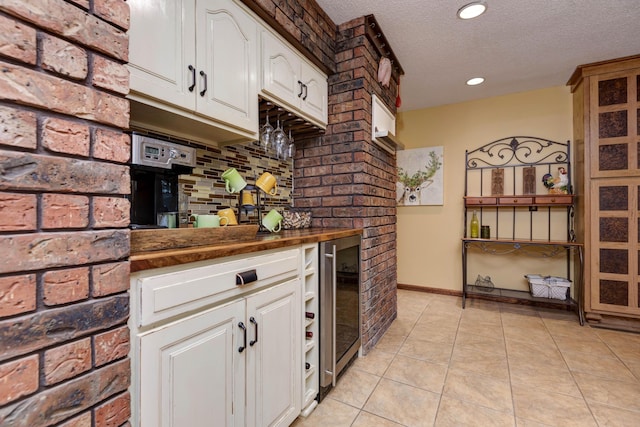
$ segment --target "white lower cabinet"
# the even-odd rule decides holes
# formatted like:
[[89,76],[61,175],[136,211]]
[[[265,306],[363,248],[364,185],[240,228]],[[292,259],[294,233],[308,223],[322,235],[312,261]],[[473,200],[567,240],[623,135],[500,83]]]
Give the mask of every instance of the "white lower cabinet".
[[[212,265],[197,265],[190,269],[169,268],[154,276],[153,271],[138,275],[132,273],[132,294],[141,296],[132,300],[132,319],[129,323],[132,333],[132,386],[133,424],[142,427],[289,426],[301,412],[302,398],[303,333],[302,316],[302,285],[300,277],[300,249],[269,252],[263,255],[221,261]],[[144,287],[172,287],[179,294],[179,285],[169,284],[166,279],[177,275],[187,279],[195,271],[217,277],[218,292],[227,272],[252,270],[257,272],[258,280],[243,286],[229,285],[235,288],[243,288],[246,292],[196,310],[145,326],[139,319],[146,319],[141,301]]]
[[238,301],[197,315],[149,332],[140,337],[140,426],[192,426],[244,426],[244,411],[245,356],[237,351],[238,324],[245,319],[244,301]]

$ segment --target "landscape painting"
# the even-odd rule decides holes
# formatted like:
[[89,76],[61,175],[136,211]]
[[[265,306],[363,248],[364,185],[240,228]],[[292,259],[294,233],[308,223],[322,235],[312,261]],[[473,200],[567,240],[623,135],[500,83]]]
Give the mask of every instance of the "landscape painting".
[[443,205],[443,146],[422,148],[397,151],[398,175],[398,180],[396,184],[396,198],[398,206]]

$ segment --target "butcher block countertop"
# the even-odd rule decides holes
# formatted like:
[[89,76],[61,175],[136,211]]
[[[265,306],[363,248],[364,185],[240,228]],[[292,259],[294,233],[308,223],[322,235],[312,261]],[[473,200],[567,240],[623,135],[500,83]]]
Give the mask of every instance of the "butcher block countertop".
[[[224,242],[208,245],[201,242],[194,242],[194,246],[156,250],[137,250],[133,244],[130,256],[130,271],[134,272],[156,268],[171,266],[229,256],[310,243],[316,243],[361,234],[363,229],[329,228],[309,228],[297,230],[284,230],[278,233],[257,233],[254,237],[233,242]],[[172,232],[168,229],[163,230],[131,230],[132,242],[136,237],[136,233],[144,233],[148,234],[156,232],[166,235]]]

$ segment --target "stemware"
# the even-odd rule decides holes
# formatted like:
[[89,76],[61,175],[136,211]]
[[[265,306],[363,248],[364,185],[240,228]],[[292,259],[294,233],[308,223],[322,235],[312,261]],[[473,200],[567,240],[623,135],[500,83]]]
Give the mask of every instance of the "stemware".
[[286,152],[285,161],[287,157],[291,159],[295,156],[295,147],[294,140],[291,134],[291,127],[289,130],[289,136],[288,138],[289,142],[288,149]]
[[272,135],[273,143],[274,148],[276,153],[276,158],[280,159],[282,151],[282,147],[287,143],[287,137],[281,125],[285,122],[283,120],[282,124],[278,116],[277,126]]
[[274,129],[269,121],[269,112],[267,109],[266,117],[266,121],[262,128],[260,132],[260,141],[261,145],[266,153],[272,144],[273,135]]

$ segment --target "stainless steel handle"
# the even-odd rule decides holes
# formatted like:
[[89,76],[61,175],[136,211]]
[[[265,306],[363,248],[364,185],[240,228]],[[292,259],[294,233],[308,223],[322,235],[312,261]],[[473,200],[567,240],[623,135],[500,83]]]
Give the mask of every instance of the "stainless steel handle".
[[247,342],[247,329],[243,322],[239,322],[238,326],[242,329],[244,337],[244,342],[242,347],[241,345],[238,349],[238,350],[241,354],[246,348]]
[[191,71],[192,75],[192,83],[188,88],[189,92],[193,92],[194,89],[196,84],[196,68],[191,65],[188,66],[189,71]]
[[255,333],[254,337],[255,339],[250,341],[249,345],[252,346],[258,342],[258,324],[254,317],[250,317],[250,322],[254,325],[255,329]]
[[203,77],[204,81],[204,88],[201,92],[200,90],[200,96],[203,97],[207,90],[207,76],[205,72],[201,70],[199,74]]
[[336,314],[337,283],[336,264],[337,257],[336,254],[336,245],[332,245],[332,254],[325,254],[325,258],[331,259],[331,273],[332,281],[331,285],[332,291],[332,305],[331,309],[332,325],[332,346],[331,363],[332,371],[324,371],[332,377],[332,386],[336,387]]

